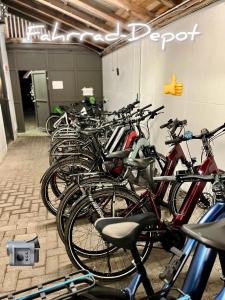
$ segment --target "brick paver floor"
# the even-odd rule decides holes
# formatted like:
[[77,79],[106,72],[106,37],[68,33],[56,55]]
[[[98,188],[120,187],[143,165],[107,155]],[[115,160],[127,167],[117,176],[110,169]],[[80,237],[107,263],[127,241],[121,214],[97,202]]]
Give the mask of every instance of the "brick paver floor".
[[[50,214],[43,205],[40,199],[40,178],[48,166],[48,137],[19,137],[16,141],[11,143],[6,157],[0,166],[0,267],[0,293],[11,292],[23,288],[29,287],[30,285],[49,280],[58,276],[72,271],[71,265],[68,259],[62,243],[57,234],[55,223],[55,217]],[[6,242],[11,239],[22,240],[27,240],[36,236],[38,235],[41,247],[40,262],[33,267],[13,267],[8,265],[9,259],[6,253]]]
[[[40,198],[40,178],[48,166],[48,138],[44,136],[20,136],[17,140],[11,143],[7,154],[0,166],[0,295],[11,292],[64,275],[75,270],[70,263],[63,245],[57,233],[55,219],[46,209],[43,205]],[[18,240],[27,240],[36,236],[38,235],[41,247],[40,252],[40,262],[33,267],[15,267],[9,266],[9,259],[6,253],[6,242],[13,239]],[[154,249],[153,254],[149,260],[147,266],[148,272],[154,284],[158,286],[158,275],[162,268],[168,260],[168,254],[159,249]],[[213,299],[221,283],[218,277],[218,272],[214,272],[206,293],[203,299]],[[124,286],[124,281],[119,283]]]

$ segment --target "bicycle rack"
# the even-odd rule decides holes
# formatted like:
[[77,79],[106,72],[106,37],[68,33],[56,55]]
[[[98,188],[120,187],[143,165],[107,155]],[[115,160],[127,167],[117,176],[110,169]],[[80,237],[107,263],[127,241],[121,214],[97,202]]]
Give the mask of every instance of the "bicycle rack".
[[71,274],[37,285],[6,295],[0,297],[0,300],[26,300],[37,299],[37,298],[45,300],[49,299],[53,299],[53,293],[56,293],[55,297],[59,300],[60,299],[71,294],[80,294],[87,290],[91,288],[95,285],[95,280],[92,274],[86,270],[82,270]]

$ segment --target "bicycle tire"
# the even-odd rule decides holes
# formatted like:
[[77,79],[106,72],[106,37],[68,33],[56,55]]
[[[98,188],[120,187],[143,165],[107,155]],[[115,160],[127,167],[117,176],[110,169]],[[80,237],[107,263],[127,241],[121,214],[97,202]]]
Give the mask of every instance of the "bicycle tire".
[[[169,202],[169,209],[173,216],[176,217],[179,213],[181,206],[185,200],[186,198],[187,193],[185,189],[189,190],[190,189],[186,187],[182,189],[182,185],[186,184],[187,185],[188,183],[177,182],[176,182],[174,183],[173,183],[170,190],[168,204]],[[190,218],[189,222],[197,222],[197,221],[205,212],[204,208],[200,208],[196,202],[196,206],[192,215]],[[209,205],[211,205],[205,209],[207,209],[212,205],[214,204],[214,200],[212,195],[212,198],[208,201],[210,201]],[[205,193],[204,194],[205,187],[201,195],[203,197]],[[199,203],[201,200],[201,196],[198,201]],[[193,183],[189,183],[191,185]]]
[[[74,179],[70,178],[71,177],[65,175],[65,179],[63,184],[65,184],[65,186],[62,191],[60,191],[55,181],[56,179],[57,174],[57,170],[62,172],[62,168],[65,167],[69,167],[73,168],[76,166],[83,169],[87,173],[91,171],[93,165],[93,161],[90,161],[82,159],[78,157],[69,157],[64,159],[49,167],[44,174],[41,180],[41,195],[42,201],[45,206],[48,210],[50,212],[54,215],[58,214],[57,213],[57,208],[53,205],[51,200],[50,197],[48,189],[50,187],[54,195],[53,196],[55,200],[59,202],[60,200],[59,198],[61,194],[65,189],[68,186],[72,183]],[[67,171],[70,172],[70,169]],[[60,177],[59,178],[62,180]]]
[[[62,241],[64,242],[65,228],[66,220],[68,220],[69,216],[69,212],[66,212],[67,209],[69,209],[69,204],[71,204],[71,201],[76,201],[76,204],[79,200],[79,197],[84,196],[80,190],[80,186],[84,185],[82,184],[84,183],[88,185],[102,183],[102,184],[107,183],[111,183],[116,182],[114,178],[104,176],[104,177],[100,175],[101,176],[95,176],[91,178],[84,179],[79,182],[79,184],[74,184],[69,187],[68,188],[61,198],[60,204],[59,205],[57,214],[56,218],[56,222],[58,231],[58,233]],[[74,200],[74,195],[76,195],[76,197]]]
[[61,117],[57,115],[51,115],[47,118],[46,122],[45,129],[48,135],[50,136],[51,134],[55,129],[53,126],[53,124]]
[[[74,239],[73,228],[76,218],[79,222],[79,214],[90,202],[86,197],[79,202],[72,210],[66,226],[65,237],[65,244],[67,253],[73,265],[80,269],[86,269],[99,279],[104,280],[115,280],[120,279],[129,275],[136,271],[136,268],[132,262],[132,258],[126,250],[124,255],[124,249],[119,249],[113,246],[96,251],[83,249],[79,246],[74,244],[73,237]],[[112,195],[116,192],[130,203],[138,206],[139,200],[138,196],[125,188],[119,187],[113,188],[109,189],[109,188],[98,191],[91,196],[99,199],[102,196]],[[151,252],[153,244],[150,238],[149,230],[146,234],[146,238],[141,255],[143,262],[147,259]],[[116,261],[122,258],[125,257],[126,261],[124,260],[119,264],[120,270],[113,271],[109,269],[108,273],[105,270],[105,266],[109,267],[109,259],[114,258],[113,264],[118,266]],[[99,245],[99,239],[104,245],[104,242],[98,233],[94,236],[92,231],[91,234],[92,240]],[[89,224],[96,230],[93,224],[95,220],[93,211],[96,213],[93,209],[91,210],[87,209],[87,210],[92,218],[93,218]],[[137,209],[136,207],[135,214],[148,211],[146,207],[142,206]],[[80,226],[78,231],[82,234],[82,229]],[[103,271],[99,268],[103,263]],[[120,251],[119,258],[115,256],[118,255],[118,251]],[[84,260],[85,255],[89,259]],[[94,247],[94,246],[90,241],[90,245]],[[125,262],[130,265],[126,266]],[[84,234],[86,239],[88,236]],[[98,241],[96,237],[96,236],[98,236]],[[125,210],[123,212],[125,215]],[[134,213],[133,209],[132,214]]]

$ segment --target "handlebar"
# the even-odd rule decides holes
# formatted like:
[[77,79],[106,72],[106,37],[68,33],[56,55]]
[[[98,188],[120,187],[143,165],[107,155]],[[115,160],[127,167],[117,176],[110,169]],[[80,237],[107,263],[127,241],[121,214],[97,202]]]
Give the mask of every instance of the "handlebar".
[[216,134],[220,130],[225,128],[225,123],[215,129],[209,132],[207,129],[202,129],[200,135],[194,135],[190,134],[189,136],[187,135],[185,136],[183,135],[179,137],[177,137],[171,140],[166,141],[165,143],[166,145],[173,144],[177,144],[183,141],[186,141],[196,139],[203,139],[204,137],[209,139],[210,138]]
[[158,108],[152,111],[152,114],[156,114],[157,112],[165,108],[164,104],[163,106],[161,106]]
[[152,119],[157,115],[157,111],[158,112],[163,109],[164,109],[164,106],[162,106],[154,110],[149,112],[149,113],[145,115],[140,117],[138,120],[141,121],[147,118],[148,117],[150,117]]
[[[210,138],[211,137],[217,133],[219,131],[224,128],[225,128],[225,123],[223,124],[210,132],[206,133],[206,137]],[[200,134],[203,136],[204,134],[205,133]]]
[[160,126],[160,129],[166,128],[167,127],[174,122],[173,121],[171,118],[168,122]]
[[214,182],[216,178],[223,180],[225,180],[225,173],[220,174],[204,175],[192,174],[194,175],[185,175],[167,176],[161,176],[153,177],[153,180],[156,181],[171,181],[169,182],[176,181],[188,182],[192,181],[199,180],[207,182]]
[[140,109],[137,110],[139,111],[143,111],[152,106],[152,104],[149,104]]
[[177,144],[183,141],[184,141],[186,140],[182,137],[184,136],[180,137],[177,137],[177,138],[165,141],[165,145],[173,144]]

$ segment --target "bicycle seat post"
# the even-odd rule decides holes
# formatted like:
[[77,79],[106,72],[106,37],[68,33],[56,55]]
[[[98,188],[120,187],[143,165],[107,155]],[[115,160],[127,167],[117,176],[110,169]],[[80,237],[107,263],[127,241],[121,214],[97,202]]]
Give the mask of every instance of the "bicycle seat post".
[[153,289],[150,281],[147,275],[146,270],[142,262],[140,255],[136,246],[136,244],[131,250],[132,255],[134,259],[135,264],[138,272],[141,276],[141,281],[143,285],[146,292],[147,296],[150,296],[154,294],[154,290]]

